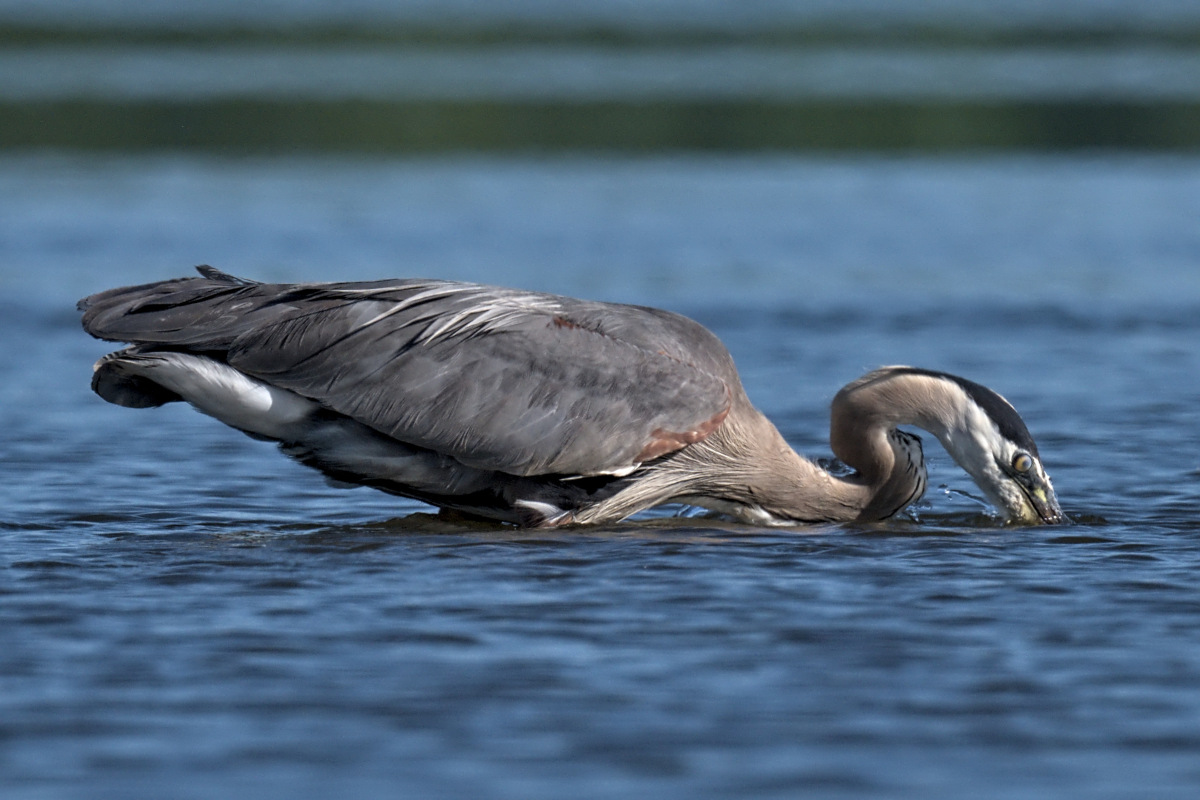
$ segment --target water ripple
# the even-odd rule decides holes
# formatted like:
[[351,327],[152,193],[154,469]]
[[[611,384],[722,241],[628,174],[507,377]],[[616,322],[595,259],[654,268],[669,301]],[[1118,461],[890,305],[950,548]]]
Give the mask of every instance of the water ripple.
[[[1196,796],[1195,721],[1200,713],[1200,558],[1196,322],[1196,163],[1153,159],[821,162],[771,159],[389,164],[113,159],[100,164],[43,157],[0,171],[9,269],[0,369],[0,779],[8,797],[210,794],[272,798],[353,794],[478,797],[978,796]],[[973,485],[926,436],[933,491],[910,515],[881,524],[762,528],[668,512],[600,529],[529,531],[439,518],[422,505],[363,490],[339,491],[257,443],[182,407],[137,412],[105,405],[87,391],[90,364],[104,349],[81,334],[67,308],[85,289],[164,276],[196,252],[226,246],[251,262],[290,240],[316,261],[376,272],[396,259],[511,282],[671,303],[709,323],[732,347],[753,398],[806,454],[828,457],[828,401],[839,386],[878,363],[916,362],[984,379],[1014,401],[1033,429],[1073,525],[1055,528],[1003,526],[969,497]],[[528,264],[567,264],[549,276]]]

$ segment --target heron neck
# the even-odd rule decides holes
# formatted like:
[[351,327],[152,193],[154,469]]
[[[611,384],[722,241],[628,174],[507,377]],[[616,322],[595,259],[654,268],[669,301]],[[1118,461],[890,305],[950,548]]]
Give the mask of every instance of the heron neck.
[[[891,378],[880,380],[861,380],[848,385],[835,397],[831,409],[830,445],[837,457],[857,472],[846,482],[866,487],[870,498],[861,509],[859,519],[881,519],[892,515],[922,495],[926,485],[926,473],[920,439],[897,429],[903,425],[911,425],[931,432],[949,449],[953,428],[944,421],[953,418],[952,409],[943,408],[944,400],[931,390],[928,381]],[[853,488],[847,487],[844,491],[853,495]]]
[[[747,402],[732,413],[718,432],[690,454],[708,461],[707,473],[713,483],[699,494],[726,498],[777,521],[831,522],[861,519],[865,509],[873,508],[879,489],[858,475],[844,477],[835,475],[796,453],[770,421]],[[871,518],[887,516],[881,513]]]

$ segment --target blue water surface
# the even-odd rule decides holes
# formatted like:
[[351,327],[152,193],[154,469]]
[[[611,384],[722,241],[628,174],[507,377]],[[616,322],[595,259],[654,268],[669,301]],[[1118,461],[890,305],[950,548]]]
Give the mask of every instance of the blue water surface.
[[[481,797],[1192,797],[1200,790],[1200,523],[1200,159],[1102,154],[931,158],[752,156],[405,158],[10,155],[0,157],[0,771],[5,798],[322,797],[340,794]],[[931,491],[909,514],[883,524],[764,529],[666,512],[598,530],[533,531],[447,523],[416,502],[332,486],[274,451],[182,406],[139,411],[107,405],[88,390],[92,362],[109,348],[80,331],[73,301],[100,288],[182,275],[204,261],[261,280],[359,279],[411,275],[453,277],[668,307],[701,319],[730,345],[752,398],[802,453],[828,456],[827,405],[839,386],[881,363],[907,363],[959,373],[1002,391],[1026,417],[1073,526],[1006,528],[977,501],[970,481],[927,436]]]

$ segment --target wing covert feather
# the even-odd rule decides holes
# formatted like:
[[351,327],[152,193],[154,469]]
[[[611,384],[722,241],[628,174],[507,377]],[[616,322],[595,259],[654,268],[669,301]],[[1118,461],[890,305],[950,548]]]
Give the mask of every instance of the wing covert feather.
[[[339,314],[357,314],[362,309],[344,308],[292,319],[246,333],[237,339],[227,357],[235,368],[308,397],[397,439],[451,455],[467,465],[519,474],[593,474],[618,471],[698,439],[710,432],[729,407],[730,390],[720,378],[679,360],[536,311],[518,315],[497,329],[422,339],[423,332],[445,324],[449,310],[414,325],[398,313],[353,331],[338,323]],[[657,440],[662,452],[646,451]]]
[[85,328],[103,338],[223,352],[232,367],[279,387],[290,389],[397,439],[450,455],[470,466],[518,474],[595,474],[619,472],[704,438],[723,421],[738,382],[730,356],[718,339],[697,323],[670,312],[444,281],[282,285],[219,282],[207,277],[102,293],[86,300]]

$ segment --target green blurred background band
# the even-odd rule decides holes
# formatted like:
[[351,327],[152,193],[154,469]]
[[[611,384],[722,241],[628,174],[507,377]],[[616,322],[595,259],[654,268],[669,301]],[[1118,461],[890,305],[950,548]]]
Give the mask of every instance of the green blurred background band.
[[897,150],[1131,148],[1170,150],[1200,147],[1200,104],[1075,103],[854,103],[684,102],[620,103],[616,102],[526,103],[428,101],[390,102],[363,100],[326,101],[230,100],[183,102],[105,102],[89,100],[0,104],[0,148],[40,147],[127,150],[178,148],[240,152],[314,151],[397,152],[564,150]]
[[[296,152],[404,153],[570,151],[904,151],[1133,149],[1174,152],[1200,149],[1200,24],[1125,25],[1109,20],[987,25],[950,22],[870,25],[867,21],[774,26],[557,24],[517,19],[454,24],[294,20],[288,24],[103,22],[64,18],[0,21],[0,107],[0,147],[128,151],[177,149],[239,153]],[[385,65],[384,74],[343,66],[359,57]],[[239,65],[262,55],[266,78]],[[423,74],[420,57],[441,66],[438,74]],[[864,72],[855,66],[859,54],[876,64]],[[565,77],[541,64],[565,64]],[[970,74],[955,74],[960,60]],[[463,72],[455,59],[471,61]]]

